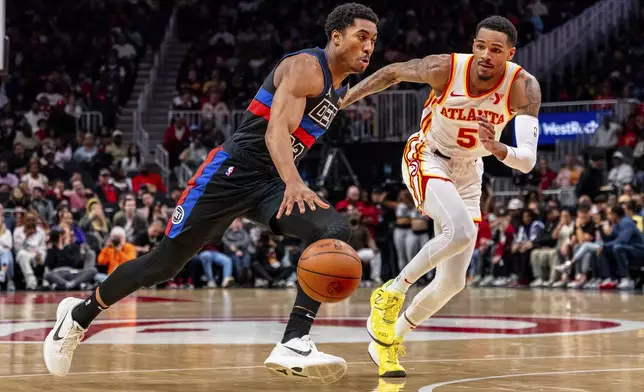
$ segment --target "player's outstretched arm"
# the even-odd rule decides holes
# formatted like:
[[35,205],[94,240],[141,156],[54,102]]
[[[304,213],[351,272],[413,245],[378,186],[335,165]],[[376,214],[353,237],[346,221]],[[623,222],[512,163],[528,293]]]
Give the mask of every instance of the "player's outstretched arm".
[[317,59],[309,54],[302,54],[284,60],[277,68],[274,82],[277,87],[272,103],[270,117],[265,138],[266,144],[274,164],[280,176],[286,185],[284,198],[277,215],[279,219],[283,213],[290,215],[296,202],[301,213],[305,213],[305,203],[314,211],[317,205],[324,208],[329,208],[319,197],[304,184],[295,165],[291,139],[291,133],[299,126],[305,110],[307,97],[316,96],[320,94],[324,88],[324,82],[322,70]]
[[[493,154],[501,161],[508,166],[524,173],[530,172],[536,164],[539,129],[538,115],[541,103],[541,92],[539,84],[535,77],[525,71],[521,72],[513,84],[510,99],[511,108],[517,112],[515,119],[515,134],[517,142],[517,147],[512,147],[488,138],[480,137],[485,148]],[[479,122],[479,128],[491,128],[493,126],[482,117]]]
[[444,54],[442,55],[431,55],[421,59],[415,59],[404,62],[390,64],[380,69],[351,88],[342,101],[341,108],[346,107],[359,100],[367,96],[381,91],[391,86],[402,82],[423,83],[427,83],[437,90],[443,90],[449,77],[451,62],[451,55]]

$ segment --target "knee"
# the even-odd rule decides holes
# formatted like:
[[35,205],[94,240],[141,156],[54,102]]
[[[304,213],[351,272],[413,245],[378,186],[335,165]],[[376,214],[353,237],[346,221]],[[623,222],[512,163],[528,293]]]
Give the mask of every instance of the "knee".
[[308,244],[312,243],[321,239],[325,239],[327,238],[340,240],[346,242],[350,241],[351,235],[351,229],[347,220],[338,213],[331,219],[325,221],[315,222],[312,223],[312,228],[309,232],[305,234],[305,239]]
[[445,297],[451,298],[462,291],[466,286],[466,277],[464,273],[463,276],[454,276],[441,282],[440,288]]
[[476,240],[477,230],[476,226],[470,218],[461,218],[457,217],[453,220],[452,227],[443,231],[448,233],[448,237],[449,243],[460,251],[466,248],[471,243]]

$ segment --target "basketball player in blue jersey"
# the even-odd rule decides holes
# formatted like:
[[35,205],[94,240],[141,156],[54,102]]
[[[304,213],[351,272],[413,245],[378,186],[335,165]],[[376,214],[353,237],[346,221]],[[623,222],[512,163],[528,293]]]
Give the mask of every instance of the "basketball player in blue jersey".
[[[224,145],[211,151],[184,191],[166,228],[166,236],[152,252],[120,266],[86,299],[65,298],[57,308],[57,320],[45,341],[43,351],[46,367],[52,375],[65,376],[70,369],[73,353],[83,338],[91,322],[103,311],[139,289],[169,280],[207,243],[219,242],[225,230],[236,217],[244,216],[271,229],[275,233],[301,238],[308,244],[326,238],[348,241],[351,230],[347,221],[305,185],[295,165],[329,127],[340,106],[340,102],[347,89],[341,85],[348,75],[365,72],[376,41],[378,17],[369,7],[350,2],[336,7],[327,18],[325,28],[328,39],[326,47],[307,49],[285,56],[268,76],[247,110],[241,126]],[[342,358],[319,352],[308,335],[321,303],[309,297],[298,286],[298,293],[282,340],[272,351],[264,365],[280,375],[299,379],[304,378],[330,384],[343,376],[347,366]]]

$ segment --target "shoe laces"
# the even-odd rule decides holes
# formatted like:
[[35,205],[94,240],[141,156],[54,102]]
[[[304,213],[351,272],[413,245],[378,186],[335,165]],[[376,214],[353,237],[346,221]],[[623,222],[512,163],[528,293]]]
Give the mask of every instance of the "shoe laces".
[[310,339],[310,335],[306,335],[301,338],[301,340],[302,342],[311,348],[312,352],[318,352],[322,354],[324,354],[318,350],[314,342]]
[[386,362],[393,363],[397,363],[398,361],[398,356],[402,357],[406,356],[406,350],[404,346],[400,343],[394,343],[393,345],[387,348],[386,353]]
[[59,352],[61,354],[70,355],[81,342],[84,336],[85,332],[79,326],[73,325],[66,337],[64,338],[61,346]]

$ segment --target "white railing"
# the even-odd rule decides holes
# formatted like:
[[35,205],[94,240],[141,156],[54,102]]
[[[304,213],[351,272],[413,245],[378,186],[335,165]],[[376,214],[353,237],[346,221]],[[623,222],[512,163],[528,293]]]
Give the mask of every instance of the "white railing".
[[[80,117],[76,119],[76,130],[78,131],[82,130],[91,132],[92,133],[96,133],[103,125],[103,114],[98,111],[83,111]],[[23,116],[28,112],[24,111],[15,111],[15,114],[19,116]]]
[[170,192],[170,187],[169,189],[170,181],[170,176],[171,172],[169,159],[169,155],[167,151],[162,145],[156,145],[154,152],[154,161],[161,171],[161,175],[167,188],[168,192]]
[[566,60],[566,64],[579,59],[571,54],[581,51],[584,57],[588,51],[598,47],[601,43],[606,43],[609,35],[619,27],[623,20],[630,20],[638,11],[638,0],[604,0],[586,9],[579,15],[550,32],[541,36],[537,39],[518,49],[516,54],[515,61],[537,77],[543,76],[556,66]]
[[193,176],[194,172],[189,166],[184,163],[182,163],[177,169],[176,174],[177,172],[177,177],[178,185],[180,188],[184,188],[188,186],[187,185],[191,177]]
[[100,129],[103,124],[103,114],[98,111],[84,111],[81,115],[77,120],[77,129],[84,129],[93,133]]
[[148,157],[150,153],[149,135],[144,126],[148,118],[148,108],[153,95],[152,92],[160,68],[164,63],[170,40],[174,36],[176,21],[177,9],[175,8],[170,17],[164,38],[157,53],[154,56],[152,66],[150,70],[150,74],[137,101],[137,107],[133,114],[133,127],[132,131],[134,136],[134,140],[144,157]]
[[207,118],[204,118],[201,111],[195,110],[189,110],[185,111],[181,110],[174,110],[170,109],[168,113],[168,122],[170,123],[173,118],[180,117],[184,118],[188,127],[195,125],[201,126],[206,119],[214,120],[215,128],[221,131],[224,135],[227,138],[231,136],[234,129],[236,129],[241,123],[245,110],[237,110],[227,113],[219,113],[213,114]]

